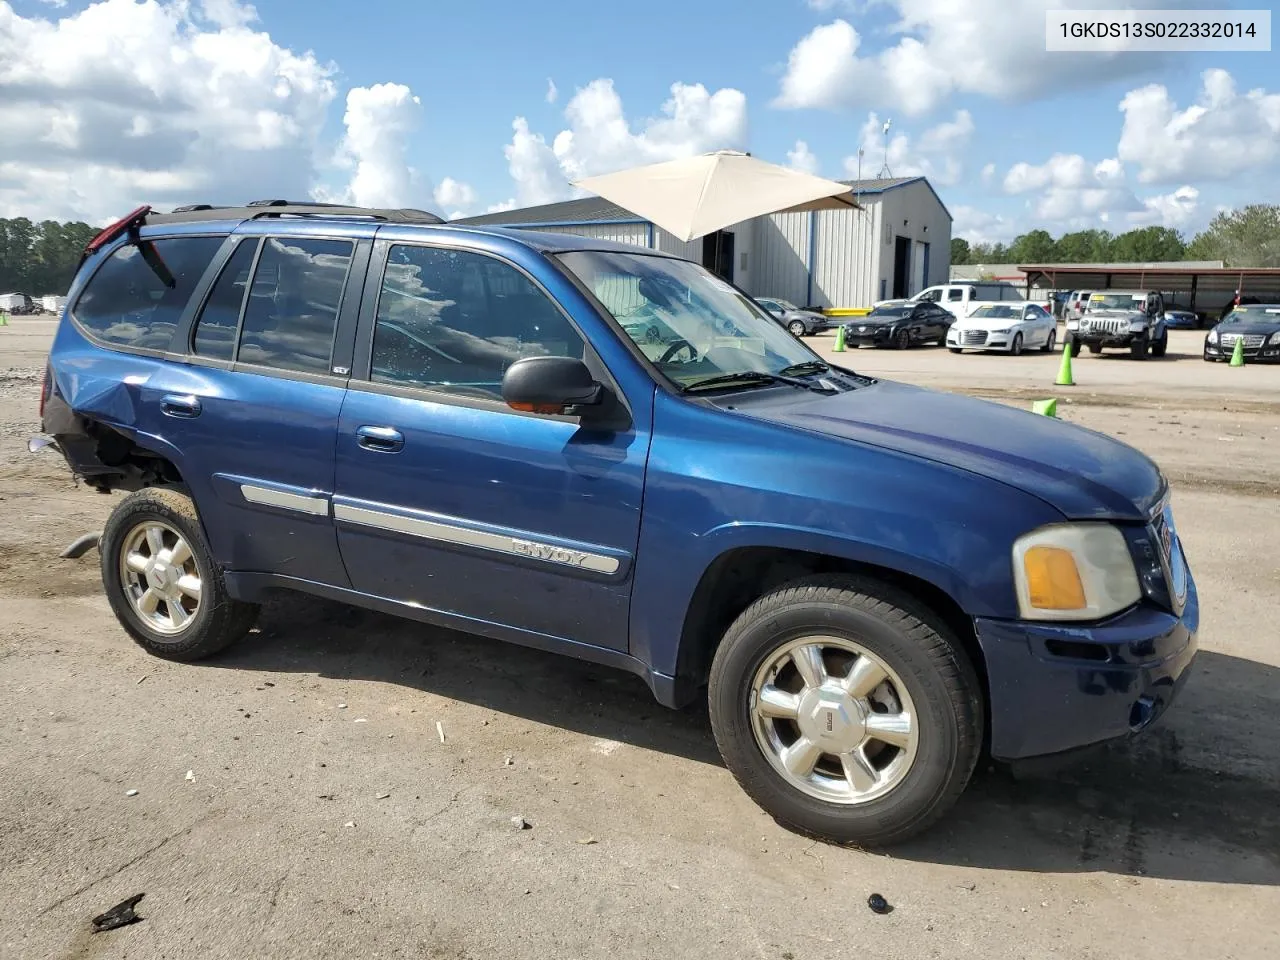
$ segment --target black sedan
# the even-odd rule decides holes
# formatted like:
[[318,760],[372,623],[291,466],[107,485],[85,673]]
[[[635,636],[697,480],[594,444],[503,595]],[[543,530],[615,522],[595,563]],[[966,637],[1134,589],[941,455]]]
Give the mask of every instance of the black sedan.
[[1230,360],[1234,352],[1237,340],[1243,340],[1242,350],[1244,359],[1250,362],[1280,362],[1280,304],[1251,304],[1236,307],[1225,319],[1210,330],[1206,336],[1203,355],[1204,361],[1219,361]]
[[901,350],[913,345],[928,343],[944,344],[948,330],[955,319],[954,315],[938,305],[928,302],[890,301],[877,306],[865,317],[855,318],[844,325],[845,343],[851,346],[867,345],[881,347],[891,346]]
[[803,309],[781,298],[769,297],[756,297],[756,302],[761,306],[779,323],[786,328],[797,338],[828,330],[839,324],[821,312]]

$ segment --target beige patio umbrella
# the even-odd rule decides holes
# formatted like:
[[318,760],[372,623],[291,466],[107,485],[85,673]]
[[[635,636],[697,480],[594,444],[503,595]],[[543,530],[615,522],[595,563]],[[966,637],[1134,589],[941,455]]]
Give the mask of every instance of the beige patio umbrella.
[[724,150],[672,161],[638,167],[576,181],[574,185],[594,193],[667,230],[685,242],[755,217],[780,212],[858,208],[849,186],[756,159],[746,153]]

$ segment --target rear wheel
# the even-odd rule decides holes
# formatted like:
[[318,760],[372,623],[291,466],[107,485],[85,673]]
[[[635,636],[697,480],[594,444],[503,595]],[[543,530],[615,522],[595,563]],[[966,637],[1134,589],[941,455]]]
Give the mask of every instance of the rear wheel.
[[730,627],[716,653],[709,682],[710,715],[715,737],[726,764],[745,791],[781,824],[805,834],[840,843],[886,845],[908,839],[942,816],[963,790],[974,768],[982,739],[983,713],[978,677],[963,650],[941,621],[907,594],[879,581],[847,575],[822,575],[780,587],[757,600]]
[[222,574],[212,557],[193,503],[187,495],[172,488],[148,488],[132,494],[117,506],[106,523],[101,541],[101,569],[106,596],[122,626],[139,645],[156,656],[177,661],[194,661],[216,653],[243,637],[253,625],[259,607],[234,600],[228,595]]
[[1056,345],[1057,334],[1056,329],[1050,331],[1048,336],[1044,344],[1041,348],[1042,352],[1050,353],[1055,349]]
[[1168,347],[1168,331],[1166,329],[1158,340],[1154,341],[1151,345],[1151,354],[1156,357],[1162,357],[1166,355]]
[[803,322],[798,320],[793,320],[788,326],[789,331],[796,337],[799,338],[805,336],[807,331]]

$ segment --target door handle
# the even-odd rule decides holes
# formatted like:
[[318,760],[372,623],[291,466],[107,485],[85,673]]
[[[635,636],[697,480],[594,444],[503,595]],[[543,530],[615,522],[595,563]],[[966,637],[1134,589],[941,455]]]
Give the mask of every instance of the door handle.
[[202,410],[201,400],[192,395],[178,395],[170,394],[162,397],[160,401],[160,407],[163,414],[170,417],[181,418],[194,418],[199,416]]
[[394,428],[367,425],[359,427],[356,432],[357,442],[360,447],[374,452],[387,453],[398,453],[404,446],[404,437],[402,433]]

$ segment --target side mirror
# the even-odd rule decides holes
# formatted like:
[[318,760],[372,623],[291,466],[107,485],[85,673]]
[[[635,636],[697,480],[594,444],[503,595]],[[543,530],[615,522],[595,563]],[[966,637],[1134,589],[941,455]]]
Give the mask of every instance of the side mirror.
[[510,366],[503,377],[501,392],[504,402],[514,410],[556,415],[574,415],[577,407],[600,405],[604,395],[604,388],[594,378],[582,359],[553,356],[541,356],[518,360]]

